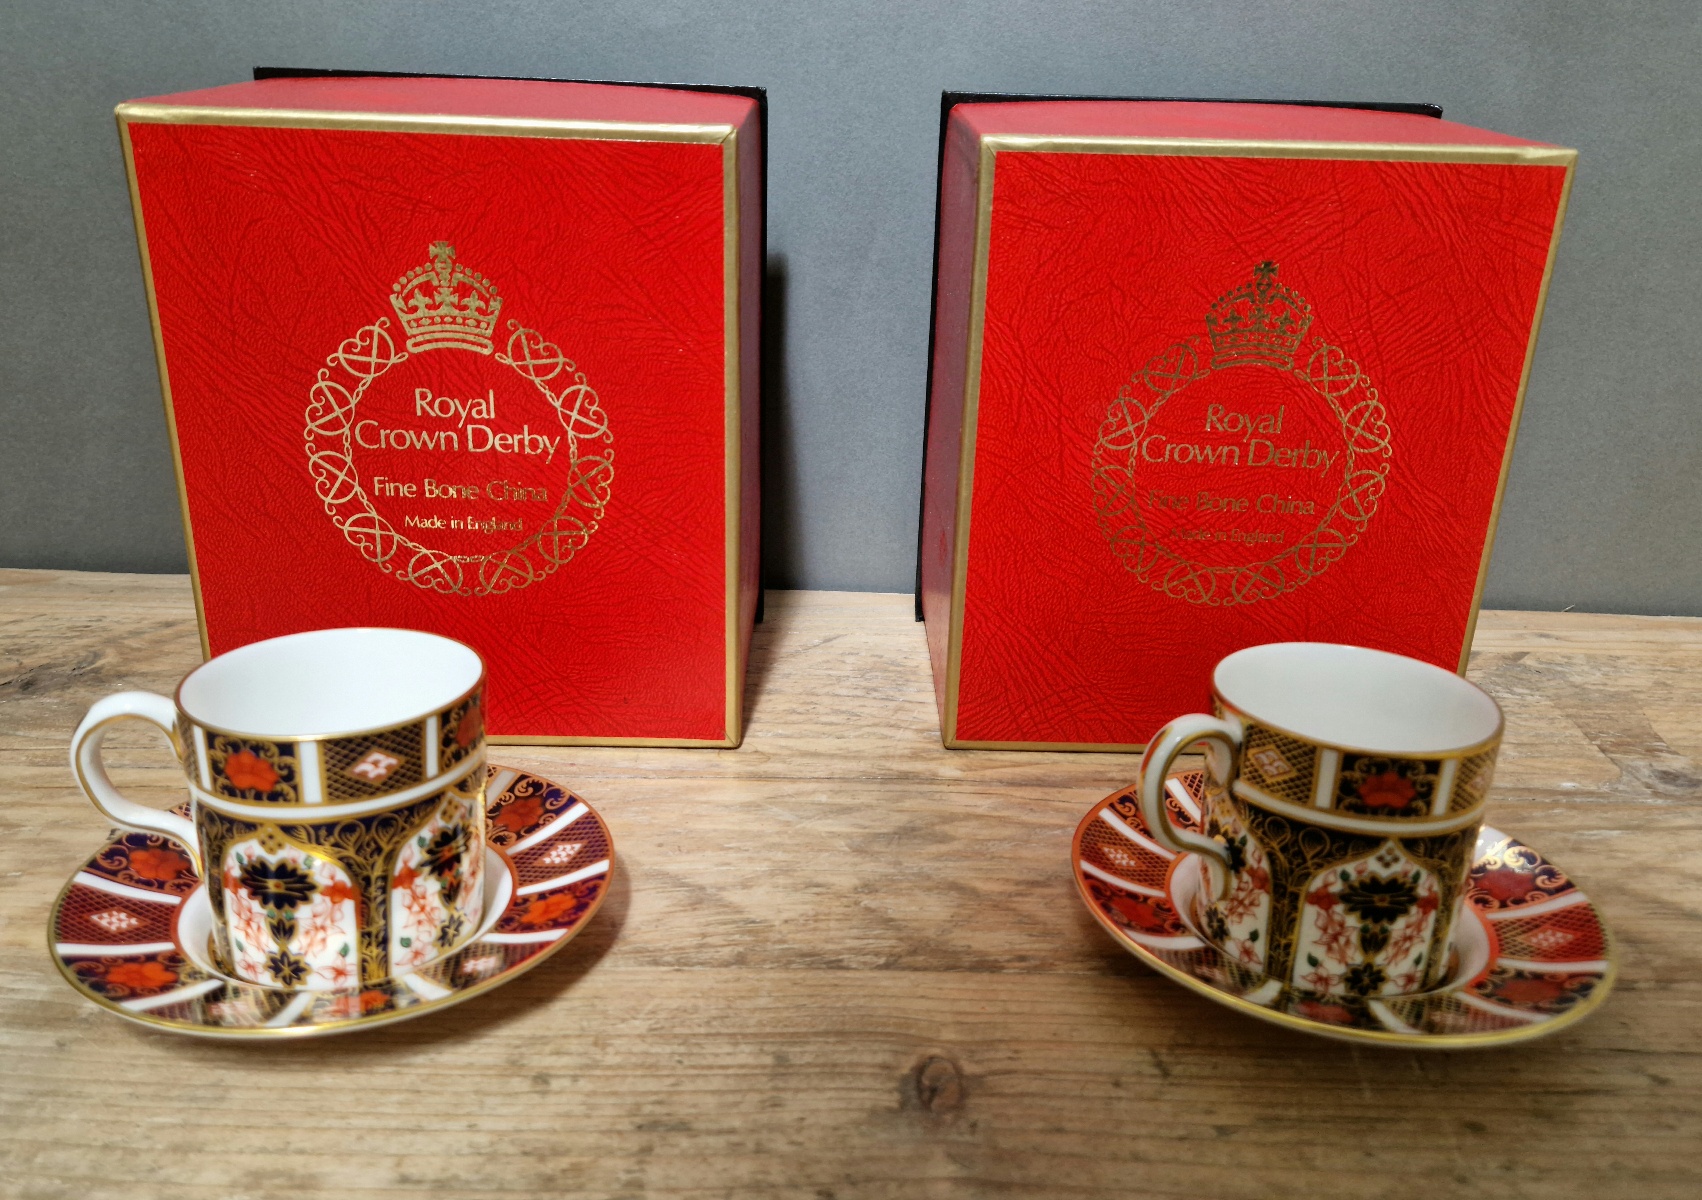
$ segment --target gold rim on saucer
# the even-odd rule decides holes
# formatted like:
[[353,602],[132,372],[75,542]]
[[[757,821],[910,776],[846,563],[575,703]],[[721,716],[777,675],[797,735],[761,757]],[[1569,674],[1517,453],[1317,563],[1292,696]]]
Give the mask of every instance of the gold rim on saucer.
[[132,1021],[182,1034],[222,1039],[297,1038],[368,1028],[435,1012],[499,986],[536,966],[572,939],[591,919],[607,894],[614,858],[612,839],[602,817],[564,786],[525,772],[493,767],[487,787],[487,916],[479,931],[452,952],[376,984],[336,991],[268,987],[241,981],[217,971],[205,947],[211,917],[202,883],[185,848],[162,834],[117,830],[65,885],[54,904],[48,927],[49,951],[66,981],[91,1002]]
[[[1612,938],[1589,898],[1538,852],[1490,826],[1481,829],[1468,877],[1457,972],[1447,986],[1420,994],[1324,997],[1267,977],[1203,939],[1188,919],[1198,871],[1186,870],[1195,856],[1174,854],[1153,840],[1146,829],[1136,787],[1130,786],[1097,803],[1079,823],[1072,841],[1072,869],[1080,895],[1091,913],[1122,946],[1161,974],[1232,1009],[1275,1024],[1341,1040],[1442,1049],[1504,1044],[1544,1036],[1577,1021],[1602,1003],[1614,983],[1618,967]],[[1194,771],[1171,774],[1166,787],[1166,805],[1177,824],[1198,829],[1204,774]]]

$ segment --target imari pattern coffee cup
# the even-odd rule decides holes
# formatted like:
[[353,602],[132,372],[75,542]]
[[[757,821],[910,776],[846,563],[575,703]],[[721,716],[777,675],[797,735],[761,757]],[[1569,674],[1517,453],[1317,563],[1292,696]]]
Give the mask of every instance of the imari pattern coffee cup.
[[[1418,660],[1358,647],[1318,643],[1280,643],[1244,649],[1221,660],[1213,673],[1214,715],[1194,714],[1171,721],[1148,745],[1140,770],[1139,793],[1147,830],[1178,857],[1178,868],[1203,872],[1199,911],[1185,915],[1219,949],[1271,979],[1326,997],[1374,997],[1424,992],[1447,983],[1454,959],[1455,925],[1502,735],[1502,714],[1491,697],[1456,674]],[[1178,755],[1198,742],[1207,743],[1204,835],[1166,819],[1165,776]]]
[[[182,844],[204,882],[213,916],[213,957],[234,977],[258,984],[309,990],[347,989],[377,982],[453,950],[478,927],[483,914],[485,744],[482,702],[484,666],[476,651],[451,639],[405,629],[350,628],[315,631],[254,643],[210,660],[184,678],[174,700],[144,691],[104,697],[91,708],[71,740],[71,764],[84,791],[99,810],[121,827],[164,834]],[[111,784],[102,762],[101,743],[114,724],[132,718],[152,723],[166,733],[185,771],[191,803],[188,818],[128,801]]]

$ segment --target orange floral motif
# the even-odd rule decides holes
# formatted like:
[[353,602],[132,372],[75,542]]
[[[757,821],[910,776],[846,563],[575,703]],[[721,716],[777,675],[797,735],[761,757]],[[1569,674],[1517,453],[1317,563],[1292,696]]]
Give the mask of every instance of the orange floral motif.
[[260,756],[249,750],[244,749],[231,755],[225,760],[224,775],[237,788],[269,792],[275,787],[280,777],[277,771]]
[[553,921],[574,907],[578,901],[577,896],[567,892],[561,892],[552,895],[531,900],[526,911],[519,919],[523,925],[541,926]]
[[493,819],[493,823],[519,836],[542,817],[542,803],[537,797],[522,797],[505,804]]
[[455,739],[458,746],[465,748],[476,739],[482,726],[481,704],[475,700],[461,718],[456,728]]
[[1167,924],[1167,918],[1150,899],[1119,896],[1111,901],[1111,908],[1127,922],[1137,928],[1148,931],[1163,930]]
[[1234,881],[1233,891],[1222,906],[1222,914],[1227,921],[1241,922],[1256,913],[1268,887],[1268,872],[1252,867],[1248,867],[1233,877]]
[[327,901],[334,905],[346,901],[358,901],[359,893],[349,881],[342,879],[337,879],[321,889],[321,893]]
[[1564,985],[1557,980],[1532,978],[1510,979],[1497,988],[1495,994],[1498,998],[1514,1003],[1521,1004],[1550,1002],[1561,996],[1565,990]]
[[362,1013],[368,1013],[386,1006],[389,1000],[388,994],[382,990],[372,989],[362,992],[359,998]]
[[1534,879],[1530,873],[1506,866],[1499,866],[1485,872],[1475,880],[1477,886],[1502,903],[1523,898],[1530,892]]
[[171,849],[136,849],[129,854],[129,866],[137,876],[162,882],[174,879],[190,866],[190,861],[183,855]]
[[1341,1025],[1351,1025],[1354,1021],[1354,1013],[1344,1006],[1309,1000],[1305,1000],[1294,1006],[1297,1014],[1311,1019]]
[[[410,886],[405,892],[403,899],[404,909],[413,923],[422,926],[429,926],[434,923],[437,910],[437,900],[425,889],[416,889]],[[428,947],[416,941],[415,948],[423,954]]]
[[1369,808],[1376,809],[1399,810],[1408,808],[1416,794],[1416,789],[1412,782],[1391,770],[1367,777],[1358,786],[1358,797]]
[[1321,966],[1300,977],[1300,983],[1314,991],[1321,992],[1327,991],[1334,977]]
[[391,886],[393,890],[411,890],[419,874],[412,865],[404,865],[401,870],[396,872],[392,878]]
[[177,981],[178,976],[175,972],[155,961],[120,963],[110,968],[105,975],[106,982],[140,990],[159,989]]

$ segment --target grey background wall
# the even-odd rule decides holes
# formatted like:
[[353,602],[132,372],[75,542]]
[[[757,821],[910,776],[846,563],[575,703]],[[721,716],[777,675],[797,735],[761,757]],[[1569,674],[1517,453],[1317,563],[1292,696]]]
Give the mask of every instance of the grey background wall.
[[763,84],[771,90],[771,265],[784,284],[767,455],[765,555],[769,586],[909,591],[912,579],[928,318],[937,101],[941,89],[1436,100],[1455,119],[1582,150],[1486,598],[1498,606],[1702,614],[1702,428],[1696,376],[1702,249],[1702,6],[1694,0],[1467,0],[1252,3],[1150,0],[909,0],[811,5],[777,0],[541,0],[455,5],[414,0],[360,4],[263,0],[13,0],[0,8],[0,287],[0,565],[177,572],[186,565],[112,106],[122,99],[238,81],[256,64]]

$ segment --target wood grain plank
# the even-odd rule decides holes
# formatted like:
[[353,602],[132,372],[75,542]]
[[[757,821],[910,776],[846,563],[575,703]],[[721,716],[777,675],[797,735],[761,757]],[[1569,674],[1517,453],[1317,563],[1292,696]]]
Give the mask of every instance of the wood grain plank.
[[[183,578],[0,571],[0,1197],[57,1198],[536,1197],[1123,1197],[1695,1196],[1702,1183],[1702,682],[1702,621],[1581,614],[1484,613],[1470,674],[1503,701],[1509,728],[1489,820],[1539,846],[1590,890],[1617,933],[1624,964],[1619,991],[1598,1014],[1552,1038],[1506,1049],[1442,1055],[1337,1045],[1257,1023],[1187,995],[1119,951],[1074,899],[1067,840],[1079,815],[1133,772],[1128,755],[950,751],[939,747],[925,649],[907,597],[843,593],[773,593],[753,651],[748,742],[737,751],[500,747],[499,759],[569,781],[607,817],[620,855],[609,902],[577,943],[509,987],[421,1021],[313,1043],[203,1044],[127,1025],[83,1002],[58,979],[43,945],[45,915],[58,886],[100,839],[102,822],[71,785],[64,746],[87,703],[121,687],[168,690],[198,659],[193,610]],[[175,802],[178,777],[155,739],[138,731],[113,737],[114,777],[150,803]]]

